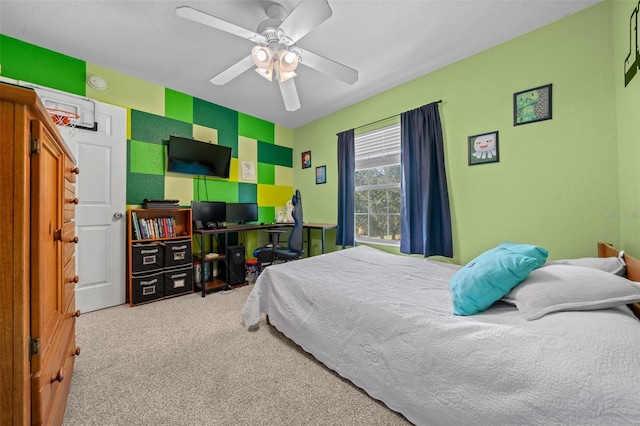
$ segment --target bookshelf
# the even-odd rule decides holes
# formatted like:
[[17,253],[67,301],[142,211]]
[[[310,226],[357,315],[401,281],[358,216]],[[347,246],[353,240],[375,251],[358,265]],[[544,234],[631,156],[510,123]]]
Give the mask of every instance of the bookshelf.
[[127,214],[127,295],[130,306],[151,302],[193,292],[192,236],[192,213],[190,208],[152,208],[150,209],[128,209]]

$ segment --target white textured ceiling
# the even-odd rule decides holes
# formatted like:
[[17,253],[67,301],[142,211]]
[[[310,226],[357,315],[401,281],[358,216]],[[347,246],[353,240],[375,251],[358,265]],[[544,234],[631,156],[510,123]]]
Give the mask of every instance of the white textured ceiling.
[[[299,66],[295,80],[302,108],[292,113],[285,110],[277,83],[271,83],[250,70],[223,86],[211,85],[210,78],[248,55],[253,44],[249,41],[179,17],[174,8],[186,5],[254,31],[259,23],[266,18],[265,9],[269,1],[23,1],[0,1],[0,33],[206,100],[290,128],[298,127],[386,90],[552,22],[597,3],[602,0],[501,0],[446,1],[424,0],[328,0],[334,14],[297,43],[300,47],[359,70],[359,80],[352,86],[307,67]],[[278,1],[290,12],[299,2],[295,0]]]

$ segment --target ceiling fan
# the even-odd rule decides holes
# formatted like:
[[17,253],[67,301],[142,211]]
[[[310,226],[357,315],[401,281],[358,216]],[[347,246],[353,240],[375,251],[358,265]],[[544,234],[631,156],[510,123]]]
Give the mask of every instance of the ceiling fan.
[[248,56],[211,78],[211,83],[218,85],[225,84],[254,66],[259,74],[270,81],[277,80],[287,112],[299,109],[301,105],[293,78],[299,63],[334,77],[349,84],[354,84],[358,78],[358,72],[349,67],[299,47],[295,45],[299,40],[332,15],[332,11],[327,0],[302,0],[288,15],[283,6],[277,3],[270,3],[266,8],[267,18],[259,24],[256,31],[246,29],[219,18],[186,6],[175,8],[178,16],[209,26],[252,41],[255,45]]

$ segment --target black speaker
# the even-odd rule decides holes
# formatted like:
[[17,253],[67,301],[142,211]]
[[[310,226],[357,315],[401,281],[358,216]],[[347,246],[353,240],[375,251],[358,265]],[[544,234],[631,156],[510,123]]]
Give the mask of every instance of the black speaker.
[[246,283],[245,254],[245,246],[229,246],[227,252],[227,258],[229,275],[227,285],[232,286]]

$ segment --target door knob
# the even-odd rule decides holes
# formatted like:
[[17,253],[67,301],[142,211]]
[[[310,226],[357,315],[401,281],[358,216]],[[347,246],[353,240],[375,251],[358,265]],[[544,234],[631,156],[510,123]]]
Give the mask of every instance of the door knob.
[[119,212],[115,212],[117,213],[114,213],[113,217],[115,220],[119,220],[123,218],[123,213]]

